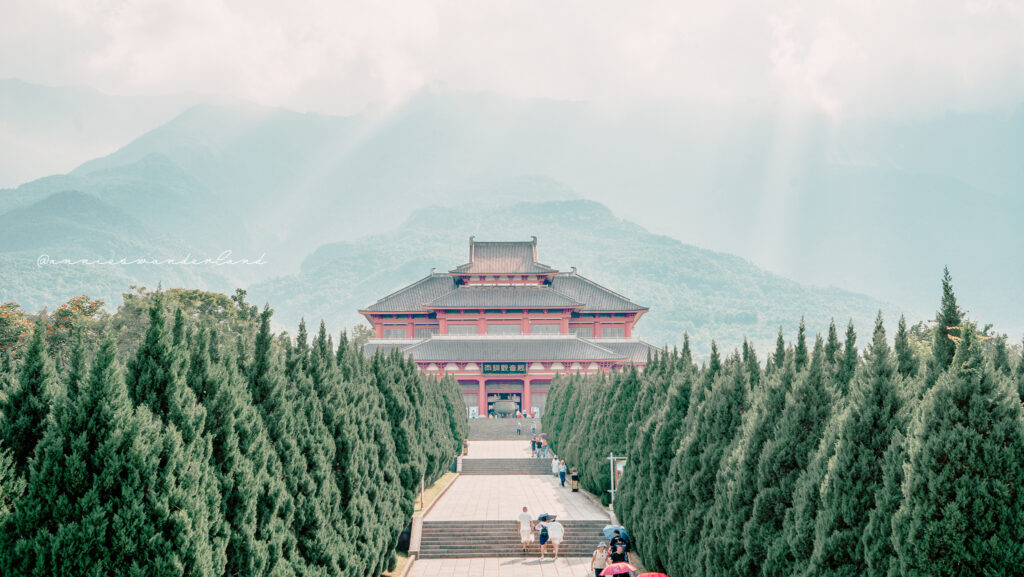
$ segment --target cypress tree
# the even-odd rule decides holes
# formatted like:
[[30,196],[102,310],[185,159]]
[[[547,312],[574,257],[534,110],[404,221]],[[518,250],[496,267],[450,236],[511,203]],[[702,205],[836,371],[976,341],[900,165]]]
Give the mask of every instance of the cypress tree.
[[87,386],[77,395],[60,399],[53,421],[37,450],[38,458],[33,462],[28,491],[8,521],[0,570],[3,574],[42,575],[181,574],[204,576],[220,575],[223,568],[216,566],[215,554],[205,527],[205,504],[193,489],[198,463],[189,461],[176,430],[165,430],[146,408],[134,412],[115,361],[116,348],[109,338],[98,351]]
[[827,471],[829,461],[834,454],[839,428],[842,421],[842,410],[834,406],[831,417],[826,424],[820,440],[809,461],[807,467],[800,472],[793,489],[792,506],[785,510],[782,532],[789,550],[774,547],[770,549],[764,575],[790,575],[811,577],[814,573],[808,573],[807,569],[814,547],[816,519],[822,505],[820,488]]
[[686,427],[685,423],[691,419],[693,389],[700,387],[696,370],[691,364],[685,364],[683,370],[674,373],[669,388],[668,401],[659,413],[652,435],[653,441],[650,451],[648,473],[641,485],[646,488],[645,508],[639,514],[646,520],[660,520],[656,522],[647,522],[634,528],[636,548],[653,567],[664,568],[668,562],[668,553],[675,541],[667,533],[671,525],[660,521],[666,519],[666,497],[671,487],[669,475],[673,459]]
[[950,336],[959,337],[956,333],[960,332],[958,328],[963,322],[963,314],[957,304],[948,267],[945,267],[942,282],[942,295],[940,307],[936,315],[936,324],[933,335],[932,356],[928,360],[925,384],[927,388],[931,388],[945,369],[951,364],[956,351],[956,344]]
[[856,345],[856,334],[852,320],[848,324],[846,332],[843,353],[836,370],[835,383],[838,391],[844,396],[848,393],[850,384],[855,374],[858,364],[859,359],[858,352]]
[[894,349],[896,357],[896,370],[899,375],[905,378],[912,378],[917,376],[920,366],[920,362],[913,350],[910,344],[907,332],[905,317],[901,314],[897,332],[895,336]]
[[841,349],[841,345],[838,339],[837,331],[834,320],[831,318],[829,326],[827,338],[824,349],[825,360],[827,365],[832,367],[836,366],[839,360],[837,356]]
[[804,320],[802,316],[801,319],[798,331],[797,342],[794,351],[794,367],[796,371],[803,370],[808,361],[808,350],[806,342],[806,333]]
[[4,523],[7,516],[12,510],[15,502],[23,493],[25,486],[25,480],[16,473],[14,462],[11,451],[0,445],[0,529],[4,529]]
[[795,363],[791,362],[765,380],[754,391],[750,410],[745,412],[741,429],[733,445],[724,457],[715,482],[714,505],[706,519],[697,569],[707,576],[732,576],[755,575],[759,564],[744,554],[743,530],[748,521],[757,492],[757,471],[763,448],[772,436],[782,411],[787,394],[795,378]]
[[782,327],[780,326],[777,337],[776,344],[776,348],[774,354],[769,357],[766,368],[766,373],[769,374],[775,370],[781,369],[785,364],[786,349],[785,344]]
[[927,392],[908,435],[906,475],[903,487],[903,503],[893,520],[894,542],[899,555],[903,574],[909,577],[959,575],[1006,575],[1019,573],[1024,557],[1024,493],[1020,484],[1024,473],[1024,426],[1021,404],[1014,399],[1007,379],[991,370],[984,361],[973,325],[968,324],[962,332],[950,369],[939,377],[934,387]]
[[[1018,395],[1022,403],[1024,403],[1024,353],[1022,353],[1022,358],[1018,360],[1017,367],[1015,372],[1016,384]],[[1022,347],[1022,351],[1024,351],[1024,347]]]
[[279,459],[270,442],[262,419],[253,405],[244,382],[234,369],[234,362],[229,359],[224,364],[213,362],[209,357],[208,332],[204,326],[199,332],[197,346],[193,349],[189,369],[189,382],[194,391],[202,391],[202,399],[207,409],[206,427],[212,438],[211,460],[221,491],[220,511],[230,529],[225,572],[229,575],[289,575],[295,572],[290,560],[295,554],[294,538],[290,533],[294,504],[286,488]]
[[81,328],[76,328],[70,359],[70,365],[65,377],[65,387],[66,393],[70,396],[75,396],[87,380],[88,374],[85,359],[85,352]]
[[1006,335],[997,335],[994,340],[992,361],[994,371],[1009,377],[1012,373],[1012,368],[1010,363],[1008,347],[1006,342],[1007,338]]
[[17,372],[17,380],[13,389],[0,399],[0,445],[8,447],[12,454],[17,475],[25,476],[35,447],[45,434],[47,416],[51,407],[51,401],[56,396],[58,381],[52,361],[46,351],[46,329],[45,320],[41,319],[35,323],[32,339]]
[[810,366],[796,381],[785,396],[785,402],[771,438],[766,442],[758,459],[756,474],[752,480],[756,496],[753,502],[749,520],[743,528],[744,565],[742,575],[757,575],[759,567],[764,575],[788,575],[794,561],[784,529],[784,522],[792,507],[797,480],[808,464],[830,414],[832,401],[825,373],[826,360],[821,340],[817,338]]
[[862,547],[862,537],[867,521],[867,514],[874,505],[875,494],[882,485],[882,468],[880,458],[889,447],[902,405],[893,379],[897,379],[880,312],[876,321],[872,342],[867,351],[864,369],[859,372],[853,384],[850,401],[840,425],[835,453],[829,461],[825,479],[821,486],[821,506],[816,519],[814,549],[809,567],[811,574],[845,576],[863,575],[866,571],[865,556]]
[[868,577],[900,577],[899,562],[892,544],[892,519],[902,501],[903,468],[906,456],[904,433],[897,428],[882,461],[882,483],[875,495],[874,508],[870,511],[867,524],[861,539],[866,569],[864,574]]
[[[128,364],[126,383],[130,396],[135,403],[149,408],[153,416],[169,426],[168,435],[180,434],[186,461],[197,462],[195,484],[182,487],[200,493],[208,516],[200,522],[214,553],[214,564],[222,569],[226,563],[226,551],[229,530],[221,512],[221,497],[216,475],[211,464],[212,447],[210,437],[205,432],[206,410],[196,401],[196,396],[183,377],[188,360],[184,317],[180,307],[175,314],[175,321],[168,339],[162,297],[158,294],[149,310],[150,323],[143,341]],[[206,347],[203,342],[197,349]]]
[[699,407],[692,427],[688,428],[680,448],[672,461],[669,474],[674,502],[668,504],[669,543],[675,544],[673,554],[667,558],[666,567],[671,574],[689,574],[695,569],[699,552],[699,539],[703,526],[703,519],[713,504],[714,481],[722,456],[738,430],[747,401],[749,386],[746,371],[738,357],[733,356],[715,379],[705,400]]

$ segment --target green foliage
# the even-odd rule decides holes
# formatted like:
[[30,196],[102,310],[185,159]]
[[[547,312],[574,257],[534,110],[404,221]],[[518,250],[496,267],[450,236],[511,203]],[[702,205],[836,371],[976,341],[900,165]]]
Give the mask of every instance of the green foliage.
[[868,518],[866,514],[873,507],[876,492],[882,485],[882,462],[879,457],[885,454],[897,425],[902,404],[895,381],[895,368],[884,330],[881,313],[878,315],[872,341],[865,355],[865,365],[854,381],[849,401],[839,426],[835,451],[829,461],[821,489],[821,504],[816,520],[814,549],[809,566],[811,575],[861,576],[867,570],[861,540]]
[[0,444],[10,449],[13,457],[15,469],[22,477],[26,474],[33,451],[45,432],[46,419],[57,392],[58,381],[52,362],[47,353],[45,339],[46,327],[42,320],[35,324],[31,342],[18,372],[13,390],[8,391],[0,400]]
[[946,369],[952,363],[956,350],[956,344],[953,338],[959,338],[959,328],[964,318],[963,313],[957,303],[952,284],[952,279],[948,267],[944,269],[942,281],[942,297],[940,307],[936,315],[936,322],[932,339],[932,356],[928,359],[925,386],[930,389]]
[[917,376],[920,370],[920,361],[911,344],[906,325],[905,317],[901,315],[894,343],[894,351],[896,358],[896,370],[899,375],[905,378],[912,378]]
[[968,323],[962,332],[950,366],[927,393],[916,415],[907,439],[906,477],[903,484],[903,502],[893,521],[895,543],[903,575],[910,577],[956,575],[1004,575],[1017,573],[1024,562],[1024,496],[1020,481],[1024,472],[1024,424],[1021,406],[1005,376],[994,372],[984,360],[974,326]]

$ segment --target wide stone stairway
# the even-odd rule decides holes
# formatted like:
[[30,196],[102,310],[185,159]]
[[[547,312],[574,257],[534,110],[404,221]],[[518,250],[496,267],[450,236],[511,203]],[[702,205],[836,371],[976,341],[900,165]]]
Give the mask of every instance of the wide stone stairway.
[[[466,577],[484,575],[520,577],[573,575],[577,577],[586,573],[591,553],[603,539],[602,528],[610,522],[607,513],[596,501],[582,493],[571,493],[568,480],[564,488],[551,470],[551,459],[531,458],[528,433],[524,438],[514,436],[515,420],[486,420],[485,422],[511,422],[514,440],[480,440],[472,429],[468,455],[462,458],[460,475],[423,518],[418,559],[410,569],[409,577]],[[541,561],[537,536],[523,554],[516,519],[525,505],[534,520],[542,513],[554,514],[565,529],[558,560],[552,560],[553,547],[549,546],[546,559]],[[492,425],[482,436],[497,436]]]
[[[469,438],[476,441],[523,440],[528,442],[531,436],[532,425],[535,425],[537,433],[541,433],[541,419],[517,418],[499,418],[491,419],[479,418],[469,420]],[[517,423],[521,424],[521,432],[517,435],[516,428]]]

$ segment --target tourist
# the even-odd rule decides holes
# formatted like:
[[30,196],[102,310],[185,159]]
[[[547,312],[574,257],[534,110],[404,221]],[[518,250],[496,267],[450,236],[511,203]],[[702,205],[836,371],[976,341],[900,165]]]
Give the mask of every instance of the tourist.
[[516,428],[516,432],[517,436],[521,436],[521,431],[522,427],[521,426],[521,422],[517,422]]
[[612,550],[609,556],[609,560],[613,563],[619,563],[628,562],[628,556],[623,545],[619,544],[620,545],[612,545]]
[[537,433],[536,425],[536,421],[534,419],[531,424],[531,434],[536,435]]
[[542,439],[541,442],[541,457],[543,458],[547,458],[548,456],[548,443],[546,439]]
[[567,469],[566,465],[564,461],[560,461],[559,467],[558,469],[561,487],[565,487],[566,478],[567,474]]
[[547,547],[547,543],[550,537],[550,534],[547,527],[548,523],[546,522],[539,522],[534,525],[535,530],[539,530],[540,559],[544,559],[545,557]]
[[522,513],[518,516],[520,540],[521,538],[522,551],[525,555],[528,544],[533,542],[534,538],[533,533],[534,526],[531,515],[528,512],[527,506],[523,506]]
[[593,552],[590,567],[596,577],[600,577],[602,570],[607,567],[609,560],[609,555],[605,542],[601,542],[596,550]]
[[551,469],[553,476],[557,477],[559,473],[559,461],[557,457],[556,457],[551,460],[553,461],[552,462]]
[[623,536],[619,530],[614,530],[613,537],[610,541],[610,547],[614,550],[617,546],[621,545],[623,547],[624,551],[628,553],[629,545],[628,539]]
[[532,457],[536,457],[537,455],[537,439],[535,436],[531,438],[531,453]]
[[548,538],[554,546],[554,559],[558,559],[559,545],[563,539],[565,530],[561,523],[556,520],[546,523],[548,534]]

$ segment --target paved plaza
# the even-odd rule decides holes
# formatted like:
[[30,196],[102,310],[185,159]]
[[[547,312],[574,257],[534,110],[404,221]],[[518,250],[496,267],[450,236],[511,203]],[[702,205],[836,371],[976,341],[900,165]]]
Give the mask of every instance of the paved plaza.
[[528,435],[525,441],[469,441],[469,451],[465,458],[531,458],[531,453],[529,439]]
[[553,476],[521,475],[461,475],[453,483],[446,493],[424,518],[424,521],[515,520],[525,504],[533,515],[544,513],[557,514],[560,520],[590,520],[607,519],[608,515],[602,508],[579,493],[572,493],[568,487],[561,488],[557,478]]
[[589,569],[590,558],[560,558],[554,561],[550,557],[543,560],[518,558],[438,559],[416,560],[409,573],[408,577],[584,577],[594,574]]

